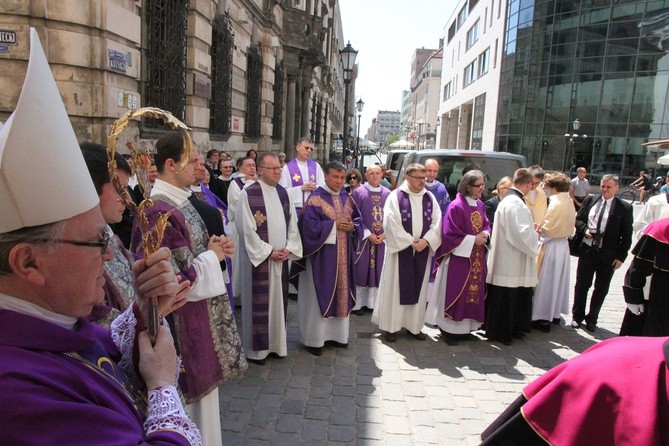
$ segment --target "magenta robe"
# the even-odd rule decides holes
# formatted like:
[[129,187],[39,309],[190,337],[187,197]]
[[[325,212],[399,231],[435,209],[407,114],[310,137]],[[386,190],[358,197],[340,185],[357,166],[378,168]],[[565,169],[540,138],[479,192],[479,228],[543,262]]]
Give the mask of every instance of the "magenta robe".
[[[472,252],[469,258],[451,255],[449,258],[444,316],[455,321],[461,321],[468,318],[483,323],[486,292],[487,257],[487,249],[485,245],[473,247]],[[477,200],[476,206],[470,206],[464,196],[458,192],[457,197],[450,204],[442,224],[442,242],[435,255],[437,266],[443,261],[445,256],[449,254],[462,243],[466,235],[476,235],[481,232],[490,232],[490,225],[481,200]]]

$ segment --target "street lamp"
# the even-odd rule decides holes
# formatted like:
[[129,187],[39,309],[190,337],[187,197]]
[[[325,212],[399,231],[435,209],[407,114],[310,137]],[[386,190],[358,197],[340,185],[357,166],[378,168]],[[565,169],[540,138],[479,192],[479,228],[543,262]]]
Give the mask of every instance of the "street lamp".
[[342,155],[345,157],[347,153],[349,128],[348,127],[349,85],[352,79],[353,68],[355,64],[355,60],[358,52],[353,49],[349,41],[345,48],[339,52],[343,70],[345,88],[344,121],[343,131],[344,139],[342,149]]
[[356,106],[358,114],[357,135],[356,145],[354,154],[354,158],[356,161],[356,168],[357,166],[357,159],[359,150],[360,134],[360,128],[362,111],[364,106],[364,103],[362,99],[360,99],[356,102]]
[[[565,142],[569,142],[569,151],[571,154],[571,159],[570,176],[572,176],[574,171],[576,167],[576,159],[575,144],[578,139],[587,140],[587,134],[577,134],[581,124],[577,118],[572,124],[574,130],[573,134],[566,133],[564,136]],[[565,159],[563,165],[566,171],[566,165],[567,154],[565,154]]]

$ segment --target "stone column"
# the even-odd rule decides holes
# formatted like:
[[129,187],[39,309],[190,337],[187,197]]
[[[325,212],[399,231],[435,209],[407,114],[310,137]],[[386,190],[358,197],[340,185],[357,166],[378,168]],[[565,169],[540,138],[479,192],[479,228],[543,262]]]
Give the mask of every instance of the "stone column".
[[285,153],[286,153],[290,160],[294,157],[293,151],[295,146],[296,139],[295,134],[295,124],[296,112],[295,108],[296,104],[296,78],[289,74],[287,85],[288,83],[286,102],[286,114],[284,148]]
[[311,87],[312,89],[311,80],[311,74],[303,76],[302,85],[301,118],[300,137],[305,136],[309,136],[310,124],[310,111]]

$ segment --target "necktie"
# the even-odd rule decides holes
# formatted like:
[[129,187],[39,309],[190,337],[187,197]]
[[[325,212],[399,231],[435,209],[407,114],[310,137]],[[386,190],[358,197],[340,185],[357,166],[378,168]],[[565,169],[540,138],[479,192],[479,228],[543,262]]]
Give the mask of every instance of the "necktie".
[[597,223],[596,230],[597,228],[597,233],[599,234],[604,213],[605,213],[607,204],[606,200],[603,200],[603,204],[602,204],[600,212]]

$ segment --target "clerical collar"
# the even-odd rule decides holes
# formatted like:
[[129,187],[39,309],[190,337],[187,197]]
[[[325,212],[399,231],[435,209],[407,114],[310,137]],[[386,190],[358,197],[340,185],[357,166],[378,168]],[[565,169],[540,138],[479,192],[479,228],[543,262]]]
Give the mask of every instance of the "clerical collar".
[[199,185],[191,185],[190,187],[191,191],[196,192],[202,192],[202,188],[201,184],[197,184]]
[[365,187],[370,191],[375,192],[379,192],[382,190],[381,185],[380,185],[376,187],[373,186],[368,183],[364,183]]
[[435,180],[431,182],[426,181],[425,186],[426,188],[430,188],[430,189],[435,187],[438,186],[439,183]]
[[419,192],[414,192],[410,190],[407,179],[399,186],[399,189],[404,191],[410,195],[419,196],[425,195],[424,194],[428,191],[424,188]]
[[67,316],[53,312],[28,301],[10,296],[0,292],[0,309],[12,311],[41,319],[67,329],[73,330],[78,318]]
[[477,198],[474,198],[469,196],[465,196],[465,198],[467,202],[470,206],[476,206],[477,204]]
[[325,184],[326,185],[320,186],[322,187],[332,195],[339,195],[341,191],[335,191],[331,189]]
[[184,204],[192,193],[188,190],[180,188],[160,179],[157,178],[151,191],[151,197],[159,195],[165,195],[173,201],[180,206]]
[[231,181],[233,180],[233,176],[231,175],[227,177],[226,177],[222,175],[221,174],[218,178],[224,181]]

